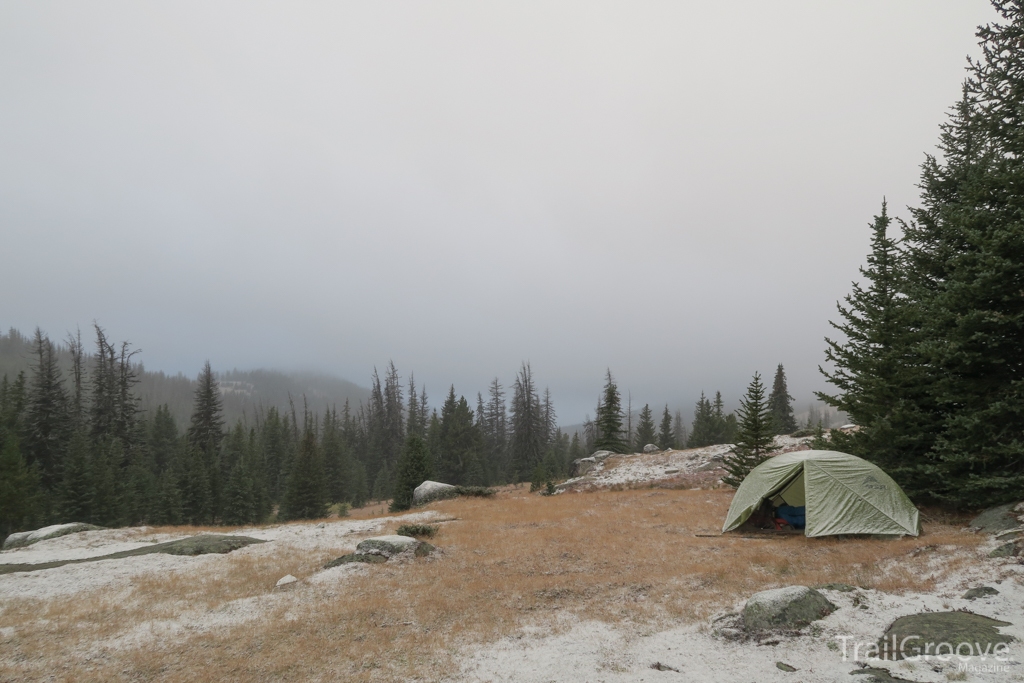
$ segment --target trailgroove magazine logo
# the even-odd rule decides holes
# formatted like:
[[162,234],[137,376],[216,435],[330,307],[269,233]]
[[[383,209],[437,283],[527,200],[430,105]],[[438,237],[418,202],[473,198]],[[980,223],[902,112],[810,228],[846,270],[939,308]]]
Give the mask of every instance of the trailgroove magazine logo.
[[[907,635],[900,639],[895,636],[877,641],[856,641],[850,636],[835,636],[840,641],[843,661],[853,660],[912,661],[925,661],[936,660],[948,663],[954,656],[964,664],[975,657],[986,663],[992,660],[1000,663],[1009,662],[1009,645],[1005,642],[994,643],[965,642],[930,642],[917,635]],[[972,661],[969,672],[991,672],[1008,671],[1008,665],[1001,667],[996,664],[979,664]]]

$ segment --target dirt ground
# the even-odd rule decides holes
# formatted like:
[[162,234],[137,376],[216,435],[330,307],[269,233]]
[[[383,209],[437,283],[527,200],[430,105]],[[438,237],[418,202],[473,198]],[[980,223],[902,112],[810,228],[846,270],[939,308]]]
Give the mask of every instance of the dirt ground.
[[[732,666],[746,654],[712,638],[706,626],[715,615],[734,608],[755,591],[782,586],[846,583],[857,587],[872,610],[851,607],[823,627],[837,629],[854,614],[870,630],[884,629],[886,619],[925,605],[961,607],[956,597],[962,586],[999,580],[1005,599],[991,609],[1024,613],[1019,564],[985,559],[987,537],[967,532],[960,520],[927,520],[923,536],[898,540],[717,536],[732,494],[729,490],[638,489],[543,496],[510,486],[494,497],[440,501],[410,515],[381,515],[379,506],[356,511],[348,518],[228,531],[270,541],[222,555],[187,557],[153,555],[70,565],[43,571],[0,576],[0,680],[107,681],[406,680],[632,680],[663,673],[649,668],[659,651],[646,652],[636,639],[674,633],[677,654],[688,643]],[[209,530],[171,527],[83,532],[0,554],[0,563],[35,562],[108,553]],[[426,559],[320,569],[327,561],[352,550],[360,539],[389,532],[405,521],[438,523],[437,553]],[[840,661],[820,633],[814,643],[792,642],[791,659],[806,651]],[[756,656],[736,676],[756,675],[769,648],[749,647]],[[603,643],[591,659],[592,672],[574,659],[588,644]],[[300,578],[288,591],[274,588],[285,573]],[[771,680],[785,673],[772,666],[759,680]],[[699,670],[714,676],[715,659]]]

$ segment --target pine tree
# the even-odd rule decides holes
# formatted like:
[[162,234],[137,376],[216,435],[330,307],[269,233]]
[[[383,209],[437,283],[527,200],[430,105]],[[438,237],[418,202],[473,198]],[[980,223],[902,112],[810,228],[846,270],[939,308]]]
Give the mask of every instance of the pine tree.
[[666,403],[663,413],[658,434],[657,445],[663,450],[673,449],[677,448],[673,436],[673,420],[667,404]]
[[41,511],[41,494],[38,469],[28,465],[20,452],[16,436],[8,434],[5,439],[0,431],[0,537],[6,538],[10,533],[32,528],[39,518]]
[[162,404],[156,408],[149,425],[147,446],[154,459],[154,465],[157,472],[163,472],[169,468],[174,460],[180,445],[181,436],[176,422],[167,404]]
[[644,407],[640,413],[635,437],[634,448],[635,452],[642,452],[644,448],[648,444],[653,444],[656,439],[655,427],[651,410],[648,403]]
[[716,444],[716,431],[715,419],[712,404],[702,392],[695,408],[691,431],[687,443],[688,448],[698,448]]
[[324,466],[317,440],[312,416],[306,414],[304,421],[304,426],[298,450],[291,467],[284,499],[281,506],[283,518],[292,520],[297,519],[317,519],[327,516],[326,492],[324,485]]
[[407,421],[406,430],[408,435],[414,435],[424,438],[426,433],[427,421],[425,398],[425,392],[422,402],[416,391],[416,387],[413,374],[410,372],[409,385],[409,395],[407,409]]
[[[60,477],[62,462],[71,430],[71,419],[67,394],[63,382],[55,349],[49,339],[37,328],[33,342],[36,359],[31,376],[24,413],[24,434],[20,447],[27,464],[38,468],[44,490],[48,492],[55,489]],[[51,499],[47,495],[46,503]]]
[[184,514],[191,523],[213,523],[222,509],[224,481],[220,466],[220,446],[224,436],[224,423],[219,389],[208,360],[199,376],[194,399],[194,407],[186,437],[189,456],[186,462],[187,472],[182,486],[184,498]]
[[93,519],[92,511],[94,495],[89,440],[83,429],[77,429],[71,437],[64,463],[61,482],[58,488],[58,506],[62,518],[68,522],[87,522]]
[[775,434],[789,434],[797,430],[797,426],[791,403],[793,399],[789,394],[783,364],[780,363],[777,368],[773,383],[772,391],[768,399],[768,406],[772,416]]
[[485,485],[484,473],[481,461],[483,450],[482,434],[473,420],[473,413],[463,395],[456,400],[453,385],[442,408],[440,424],[440,436],[437,451],[432,452],[438,476],[444,482],[459,485]]
[[[850,435],[837,435],[836,448],[867,459],[883,467],[903,486],[913,492],[928,478],[921,468],[934,439],[925,428],[930,422],[931,408],[921,409],[928,403],[926,387],[922,386],[924,363],[914,360],[916,334],[911,302],[902,294],[904,273],[903,256],[888,232],[891,223],[885,202],[873,222],[871,248],[866,267],[859,269],[866,284],[853,283],[851,293],[845,297],[845,305],[837,306],[842,323],[829,323],[845,337],[841,343],[826,338],[826,360],[834,366],[833,372],[821,371],[829,383],[839,389],[836,395],[816,392],[821,400],[847,413],[860,430]],[[820,412],[813,405],[808,414],[808,428],[815,428],[822,420]]]
[[688,447],[688,436],[686,428],[682,418],[681,411],[677,410],[675,413],[673,421],[672,432],[676,448],[683,449]]
[[623,441],[623,431],[622,424],[623,416],[619,391],[609,368],[606,373],[606,382],[599,408],[595,421],[598,434],[594,445],[596,449],[622,453],[627,451],[628,447]]
[[755,373],[745,397],[740,401],[738,438],[733,448],[725,458],[723,465],[728,475],[721,480],[728,485],[738,487],[752,469],[766,460],[774,449],[774,427],[771,413],[766,402],[764,389],[759,373]]
[[398,467],[395,486],[390,507],[391,513],[410,509],[413,501],[413,493],[416,487],[431,478],[431,464],[425,441],[417,435],[410,435],[407,439]]
[[490,384],[488,391],[488,397],[484,410],[484,419],[482,425],[487,456],[495,480],[503,482],[508,480],[508,472],[509,466],[507,456],[508,448],[507,415],[504,390],[496,376]]
[[510,467],[509,476],[512,482],[520,482],[530,477],[534,470],[542,461],[547,428],[544,421],[543,411],[532,375],[532,371],[528,363],[524,363],[514,382],[509,429],[509,455]]
[[[1001,21],[979,28],[983,57],[969,62],[963,95],[941,133],[942,161],[929,156],[922,168],[922,207],[913,211],[913,223],[905,231],[908,278],[906,291],[915,304],[922,340],[916,349],[923,358],[927,377],[913,386],[928,389],[925,400],[916,405],[920,414],[939,421],[930,459],[923,460],[922,495],[956,506],[981,507],[1024,498],[1024,368],[1020,360],[1024,355],[1024,253],[1021,190],[1024,184],[1024,4],[1018,0],[993,0]],[[928,420],[920,420],[923,430],[933,426]]]

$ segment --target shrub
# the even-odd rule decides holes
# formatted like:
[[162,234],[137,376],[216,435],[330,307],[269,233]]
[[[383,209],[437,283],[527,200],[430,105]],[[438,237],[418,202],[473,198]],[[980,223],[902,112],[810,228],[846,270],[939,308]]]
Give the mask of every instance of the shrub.
[[431,538],[435,536],[438,530],[438,525],[418,524],[404,524],[399,526],[396,532],[399,535],[411,537],[422,537]]
[[491,497],[495,496],[495,491],[491,488],[480,486],[460,486],[455,486],[455,494],[462,496]]

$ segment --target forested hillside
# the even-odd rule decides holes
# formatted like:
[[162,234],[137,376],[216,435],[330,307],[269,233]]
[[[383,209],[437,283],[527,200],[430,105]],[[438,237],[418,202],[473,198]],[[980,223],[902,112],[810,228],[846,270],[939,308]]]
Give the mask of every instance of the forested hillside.
[[[260,408],[264,410],[275,407],[281,410],[288,407],[290,400],[305,396],[310,405],[320,409],[329,406],[341,406],[347,399],[353,406],[365,402],[369,396],[369,390],[352,382],[327,375],[310,373],[284,373],[271,370],[240,371],[236,369],[216,373],[222,395],[224,419],[230,424],[245,416],[252,417]],[[186,423],[191,414],[194,395],[197,385],[195,377],[146,371],[141,355],[137,355],[135,392],[139,398],[139,409],[148,414],[165,404],[179,425]],[[12,328],[7,334],[0,333],[0,376],[16,377],[19,372],[30,372],[35,358],[31,338]],[[58,365],[65,376],[73,366],[67,340],[55,341],[53,345]]]
[[[455,485],[478,486],[527,481],[534,487],[567,476],[572,461],[600,447],[628,452],[656,442],[663,448],[684,448],[687,438],[681,414],[664,406],[658,422],[649,404],[639,412],[636,426],[623,412],[618,388],[609,370],[593,419],[571,435],[559,429],[551,392],[540,389],[528,363],[521,366],[508,389],[496,377],[484,394],[468,399],[451,387],[433,403],[411,372],[405,380],[390,362],[381,376],[375,369],[362,399],[330,393],[355,385],[316,377],[290,377],[267,371],[216,375],[208,363],[196,380],[146,372],[129,342],[114,343],[97,325],[90,351],[77,335],[57,345],[38,329],[30,340],[14,331],[0,338],[3,377],[0,381],[0,532],[6,533],[44,523],[73,520],[110,526],[145,523],[237,524],[323,516],[330,504],[353,505],[392,497],[397,483],[411,481],[405,467]],[[724,411],[720,393],[713,402],[702,397],[694,413],[691,446],[726,442],[734,436],[736,420]],[[781,364],[777,375],[783,379],[774,395],[784,414],[791,414]],[[779,420],[776,431],[792,426]]]

